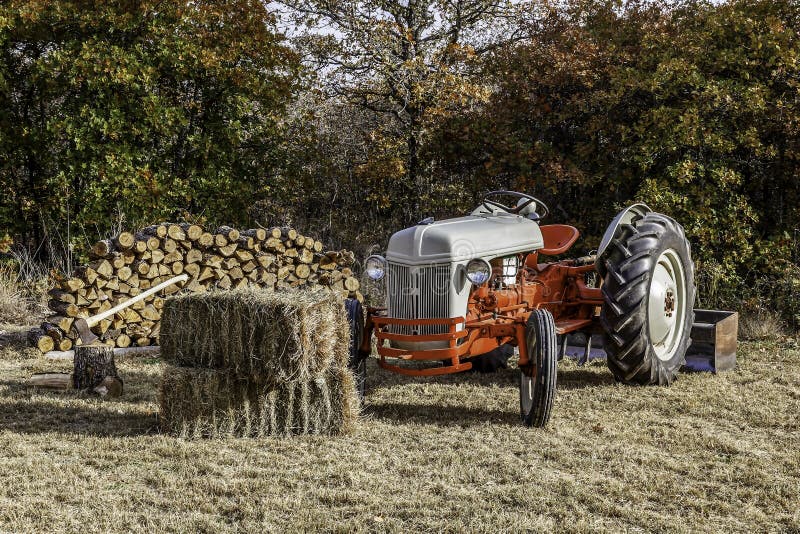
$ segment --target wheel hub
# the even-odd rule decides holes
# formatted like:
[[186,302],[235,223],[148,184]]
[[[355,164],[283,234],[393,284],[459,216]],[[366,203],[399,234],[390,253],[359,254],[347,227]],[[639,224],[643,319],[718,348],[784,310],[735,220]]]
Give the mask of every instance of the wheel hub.
[[675,353],[683,336],[686,298],[685,275],[680,257],[675,249],[668,249],[659,256],[652,274],[648,305],[648,324],[651,343],[658,358],[665,361],[671,359]]
[[666,292],[664,309],[666,317],[671,317],[675,310],[675,302],[674,293],[671,289]]

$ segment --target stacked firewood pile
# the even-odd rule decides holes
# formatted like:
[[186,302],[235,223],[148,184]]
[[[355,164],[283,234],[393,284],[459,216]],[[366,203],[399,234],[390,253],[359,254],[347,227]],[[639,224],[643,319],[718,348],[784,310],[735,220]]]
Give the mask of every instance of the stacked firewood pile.
[[177,275],[186,273],[190,280],[181,286],[174,285],[103,320],[91,329],[105,343],[118,347],[158,345],[161,315],[165,297],[178,291],[199,293],[214,289],[223,290],[244,288],[249,286],[276,289],[327,287],[345,296],[363,300],[358,279],[353,275],[354,255],[348,251],[323,251],[323,243],[288,227],[260,228],[241,231],[225,226],[210,232],[197,224],[154,224],[135,233],[123,232],[114,238],[96,243],[91,252],[92,262],[75,270],[72,277],[57,277],[55,289],[51,290],[49,306],[54,314],[41,327],[30,332],[30,342],[41,350],[69,350],[75,343],[76,335],[71,327],[76,318],[97,315]]

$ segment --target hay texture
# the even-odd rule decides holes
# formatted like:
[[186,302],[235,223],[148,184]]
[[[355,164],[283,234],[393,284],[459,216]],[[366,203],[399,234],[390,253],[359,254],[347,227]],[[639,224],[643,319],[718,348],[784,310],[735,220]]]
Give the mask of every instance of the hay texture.
[[346,367],[332,366],[321,377],[307,381],[287,382],[273,385],[244,380],[224,371],[210,369],[181,367],[168,365],[165,369],[160,390],[160,422],[163,431],[186,438],[215,437],[258,437],[306,434],[336,435],[351,432],[360,412],[352,374]]
[[328,291],[302,291],[274,292],[261,289],[242,289],[238,290],[182,295],[169,299],[164,306],[161,331],[161,356],[167,362],[176,366],[223,370],[231,376],[264,384],[302,381],[306,382],[323,376],[329,368],[346,366],[349,354],[349,328],[341,297]]

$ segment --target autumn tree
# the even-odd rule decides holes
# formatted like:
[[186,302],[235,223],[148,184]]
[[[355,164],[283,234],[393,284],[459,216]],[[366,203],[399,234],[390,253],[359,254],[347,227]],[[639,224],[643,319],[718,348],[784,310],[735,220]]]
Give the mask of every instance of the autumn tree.
[[0,184],[5,194],[0,204],[0,225],[37,243],[46,217],[62,228],[69,216],[75,228],[107,229],[117,208],[129,217],[131,224],[174,217],[183,210],[206,215],[219,220],[241,221],[252,198],[263,192],[280,160],[281,117],[291,97],[299,68],[298,58],[285,45],[269,10],[258,0],[175,2],[112,0],[96,2],[81,0],[45,2],[14,0],[0,6]]
[[296,42],[305,53],[307,62],[318,67],[323,91],[330,97],[363,113],[370,113],[379,117],[379,127],[368,133],[382,155],[359,169],[367,175],[380,176],[402,192],[392,200],[403,206],[407,221],[417,216],[430,188],[429,172],[420,156],[427,128],[442,117],[468,108],[488,95],[486,86],[473,76],[477,59],[486,53],[525,35],[525,23],[532,15],[530,4],[503,0],[284,0],[286,24],[295,24]]

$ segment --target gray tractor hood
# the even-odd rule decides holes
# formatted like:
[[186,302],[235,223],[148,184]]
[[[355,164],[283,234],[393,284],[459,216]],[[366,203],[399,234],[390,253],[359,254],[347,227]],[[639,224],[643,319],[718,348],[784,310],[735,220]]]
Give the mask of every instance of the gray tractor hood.
[[388,244],[387,261],[408,265],[419,265],[449,262],[463,262],[475,258],[491,259],[535,250],[543,247],[542,235],[537,223],[524,217],[507,213],[474,215],[422,224],[402,230],[392,235]]

